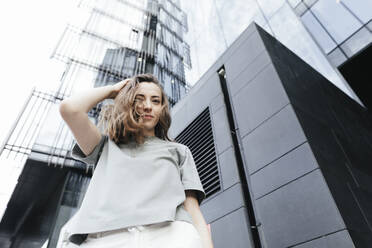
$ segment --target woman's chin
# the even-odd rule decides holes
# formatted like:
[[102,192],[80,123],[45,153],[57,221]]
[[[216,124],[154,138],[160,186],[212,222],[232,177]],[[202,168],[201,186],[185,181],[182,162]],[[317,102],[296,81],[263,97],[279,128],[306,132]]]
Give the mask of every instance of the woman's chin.
[[154,125],[151,124],[153,123],[147,122],[145,120],[144,125],[147,130],[150,130],[154,128]]

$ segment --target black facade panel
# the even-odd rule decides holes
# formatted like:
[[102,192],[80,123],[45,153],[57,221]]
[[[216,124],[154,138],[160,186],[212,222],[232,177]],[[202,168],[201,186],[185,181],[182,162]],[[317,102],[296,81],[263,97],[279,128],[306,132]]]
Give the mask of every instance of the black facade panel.
[[289,98],[303,129],[321,170],[353,241],[356,247],[369,247],[372,242],[371,218],[372,214],[371,204],[372,200],[372,171],[371,167],[372,161],[372,117],[370,112],[356,102],[280,43],[262,29],[257,27]]
[[60,196],[63,191],[64,182],[68,171],[66,168],[62,169],[57,169],[53,167],[47,167],[40,163],[28,159],[25,165],[16,186],[0,224],[0,247],[4,248],[11,247],[23,247],[32,248],[41,247],[48,238],[55,224],[55,215],[59,207],[60,201]]

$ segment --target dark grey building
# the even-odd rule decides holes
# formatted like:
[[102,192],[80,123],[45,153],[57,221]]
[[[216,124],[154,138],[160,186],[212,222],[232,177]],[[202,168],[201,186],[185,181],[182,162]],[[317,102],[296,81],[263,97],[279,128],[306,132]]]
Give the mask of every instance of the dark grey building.
[[172,136],[189,145],[197,163],[197,167],[208,197],[200,207],[210,224],[215,247],[256,247],[312,247],[359,247],[370,247],[372,234],[370,226],[372,213],[372,171],[370,167],[372,160],[372,114],[356,102],[260,27],[252,23],[214,63],[195,85],[186,97],[176,104],[172,111],[173,119]]

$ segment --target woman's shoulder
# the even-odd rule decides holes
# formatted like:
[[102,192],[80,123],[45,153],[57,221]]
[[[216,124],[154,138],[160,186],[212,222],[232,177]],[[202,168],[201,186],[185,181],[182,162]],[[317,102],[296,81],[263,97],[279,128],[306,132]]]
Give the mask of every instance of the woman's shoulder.
[[185,157],[187,146],[181,143],[174,141],[168,141],[164,142],[164,144],[166,147],[166,148],[170,153],[176,159],[178,164],[180,165],[184,159]]
[[165,141],[165,139],[163,143],[166,147],[167,146],[174,148],[175,148],[181,151],[185,150],[185,149],[187,146],[183,144],[176,141]]

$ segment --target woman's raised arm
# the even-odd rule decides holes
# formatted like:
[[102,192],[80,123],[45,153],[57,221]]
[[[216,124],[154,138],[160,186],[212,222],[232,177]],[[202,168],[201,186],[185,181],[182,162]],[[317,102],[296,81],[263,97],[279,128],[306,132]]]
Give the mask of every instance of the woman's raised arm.
[[101,87],[92,88],[63,100],[60,104],[59,110],[62,118],[66,123],[76,140],[79,146],[85,155],[89,155],[98,144],[102,137],[98,128],[89,120],[87,112],[104,99],[108,98],[114,99],[124,86],[128,80],[124,80],[115,84]]

